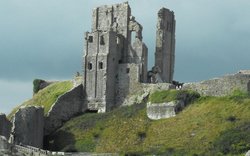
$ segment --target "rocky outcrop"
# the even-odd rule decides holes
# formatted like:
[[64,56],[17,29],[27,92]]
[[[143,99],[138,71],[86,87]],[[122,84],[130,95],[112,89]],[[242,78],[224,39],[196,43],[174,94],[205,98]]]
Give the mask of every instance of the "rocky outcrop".
[[7,119],[5,114],[0,114],[0,135],[3,136],[4,136],[8,139],[10,135],[11,127],[12,126],[11,122]]
[[184,108],[184,102],[181,100],[177,100],[179,101],[173,101],[165,103],[147,103],[147,115],[150,119],[155,120],[161,119],[168,118],[176,116],[177,113]]
[[207,96],[224,96],[229,95],[233,93],[233,91],[238,90],[245,92],[249,92],[250,90],[250,72],[244,71],[239,72],[239,73],[231,75],[227,75],[222,77],[204,81],[195,83],[186,83],[184,84],[182,89],[187,89],[196,91],[202,95]]
[[29,145],[35,147],[41,148],[43,147],[44,127],[44,109],[41,107],[30,106],[28,107],[23,107],[18,110],[14,116],[13,123],[10,140],[12,143],[17,144]]
[[84,104],[84,97],[83,86],[81,85],[77,85],[79,86],[75,87],[69,91],[59,97],[56,102],[55,102],[51,108],[45,121],[45,135],[47,135],[54,131],[63,125],[63,122],[67,121],[78,114],[87,110],[87,106],[85,105]]

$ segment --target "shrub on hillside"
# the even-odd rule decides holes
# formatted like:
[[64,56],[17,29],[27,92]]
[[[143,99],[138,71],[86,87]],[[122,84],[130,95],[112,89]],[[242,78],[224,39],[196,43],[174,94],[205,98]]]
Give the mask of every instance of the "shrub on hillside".
[[40,86],[42,82],[43,83],[46,81],[39,79],[34,79],[33,82],[33,94],[35,94],[40,90]]

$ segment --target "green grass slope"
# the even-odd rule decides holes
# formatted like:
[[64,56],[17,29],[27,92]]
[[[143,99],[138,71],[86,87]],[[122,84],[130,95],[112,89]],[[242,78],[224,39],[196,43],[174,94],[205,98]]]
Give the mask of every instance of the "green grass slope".
[[65,93],[70,90],[73,86],[73,83],[70,81],[60,81],[62,82],[57,82],[52,84],[45,88],[41,90],[33,96],[33,98],[25,102],[12,110],[8,117],[11,118],[18,109],[22,106],[43,106],[44,108],[45,114],[47,114],[51,107],[60,95],[64,94]]
[[[96,114],[88,113],[74,118],[67,122],[59,129],[54,133],[46,138],[46,144],[48,149],[54,150],[71,151],[94,152],[111,152],[123,154],[130,154],[145,155],[149,154],[168,155],[241,155],[250,149],[250,99],[248,95],[236,91],[235,94],[227,97],[201,97],[186,108],[174,118],[164,119],[153,121],[147,118],[146,113],[146,104],[139,104],[115,109],[111,112],[103,114]],[[163,93],[170,94],[164,91],[156,93],[162,95],[156,98],[158,100],[165,96],[170,96]]]

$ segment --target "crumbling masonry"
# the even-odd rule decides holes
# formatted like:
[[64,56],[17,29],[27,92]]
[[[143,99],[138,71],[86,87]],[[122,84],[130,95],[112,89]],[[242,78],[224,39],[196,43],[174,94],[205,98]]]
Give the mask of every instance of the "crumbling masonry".
[[[164,82],[171,83],[173,79],[174,66],[175,26],[174,13],[164,8],[161,9],[158,14],[159,17],[157,26],[157,30],[155,60],[155,66],[152,71],[148,72],[147,70],[148,56],[148,48],[143,42],[142,31],[143,27],[135,19],[131,13],[131,9],[128,3],[126,1],[125,3],[108,6],[107,5],[96,8],[93,10],[92,21],[92,31],[85,34],[85,51],[83,69],[84,67],[84,83],[86,98],[85,102],[89,110],[101,112],[105,112],[120,104],[127,95],[130,87],[134,83]],[[135,36],[134,42],[132,44],[131,36]]]

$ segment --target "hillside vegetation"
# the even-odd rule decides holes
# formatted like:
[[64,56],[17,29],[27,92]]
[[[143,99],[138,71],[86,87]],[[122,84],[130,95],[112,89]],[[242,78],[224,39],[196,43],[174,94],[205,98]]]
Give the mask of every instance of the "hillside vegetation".
[[47,114],[51,107],[55,102],[60,95],[62,95],[68,91],[73,87],[73,83],[70,81],[63,81],[59,82],[56,82],[41,90],[36,93],[33,97],[33,98],[27,101],[26,101],[14,109],[12,111],[9,115],[8,117],[11,118],[18,109],[23,106],[43,106],[45,114]]
[[[67,122],[59,129],[51,135],[46,138],[46,145],[48,149],[53,150],[71,151],[94,152],[107,152],[125,154],[145,155],[149,154],[166,155],[241,155],[250,149],[250,99],[248,94],[242,93],[236,91],[233,95],[225,97],[200,97],[186,108],[174,118],[164,119],[153,121],[147,118],[146,113],[146,104],[138,104],[126,107],[118,108],[108,113],[101,114],[87,113],[74,118]],[[164,102],[163,97],[171,97],[169,91],[162,91],[155,94],[148,99],[161,100]]]

